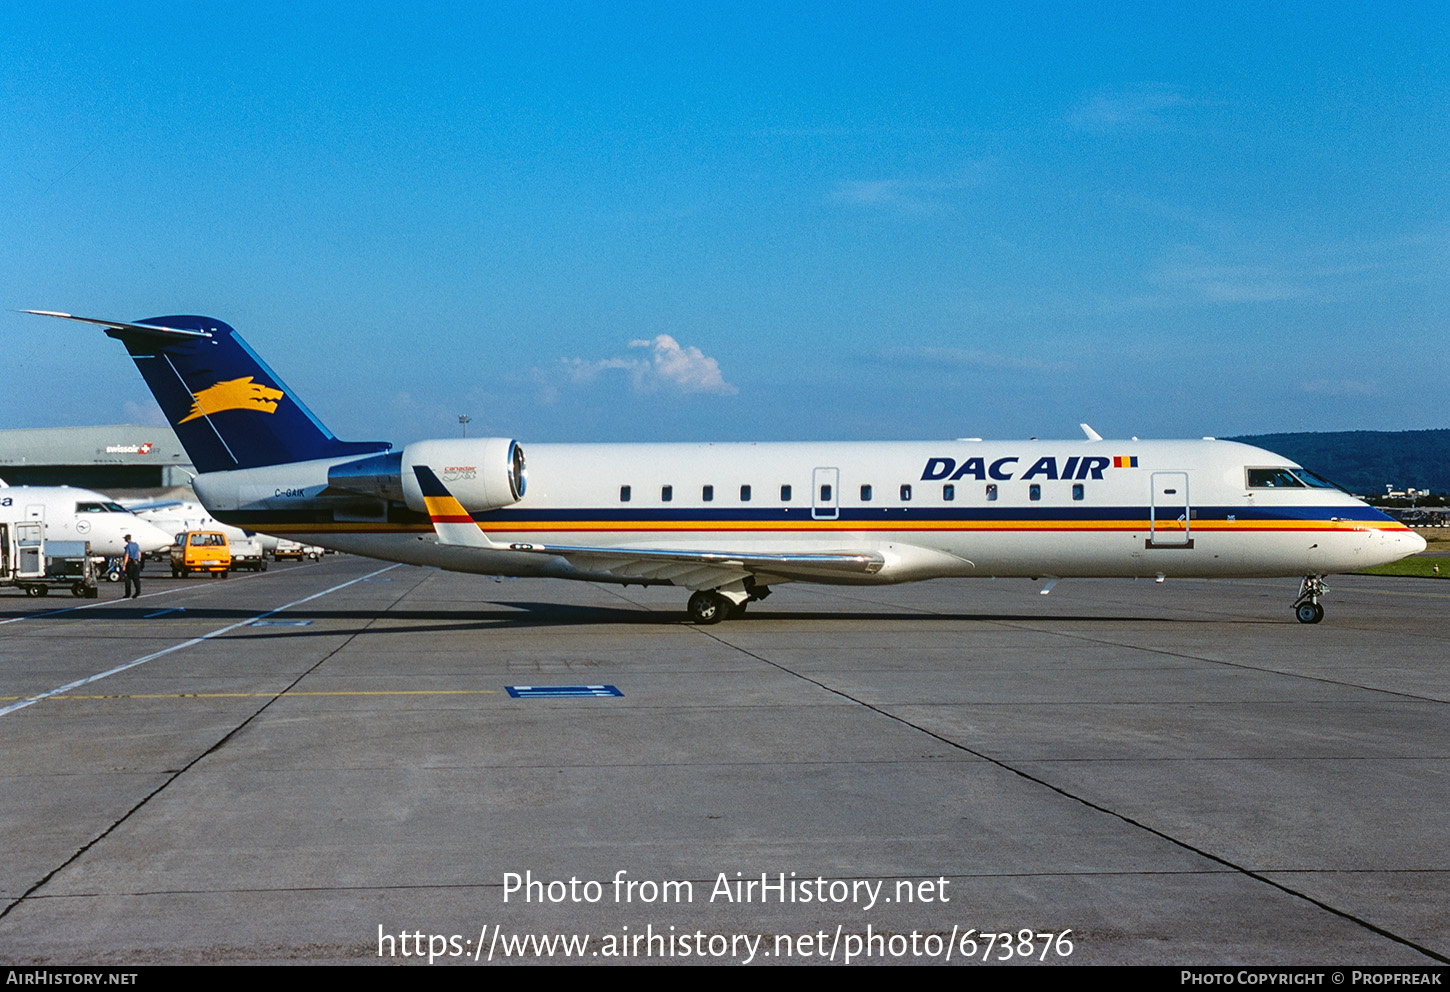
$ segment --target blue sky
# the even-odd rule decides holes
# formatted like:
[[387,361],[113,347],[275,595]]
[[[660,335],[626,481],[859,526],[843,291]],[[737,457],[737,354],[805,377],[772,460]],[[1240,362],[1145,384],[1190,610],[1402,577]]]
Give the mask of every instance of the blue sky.
[[340,437],[404,441],[457,434],[459,413],[473,417],[469,432],[543,441],[1077,436],[1081,419],[1108,437],[1445,427],[1450,318],[1450,11],[1445,5],[907,5],[686,4],[278,5],[214,12],[206,4],[10,4],[0,16],[0,323],[11,376],[0,398],[0,427],[144,421],[157,413],[123,349],[97,332],[9,312],[30,307],[121,319],[200,312],[232,323]]

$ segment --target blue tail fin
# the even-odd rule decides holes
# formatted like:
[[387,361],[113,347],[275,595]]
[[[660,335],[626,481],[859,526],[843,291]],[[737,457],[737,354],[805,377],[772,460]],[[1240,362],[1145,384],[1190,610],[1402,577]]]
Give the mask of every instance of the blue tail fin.
[[345,442],[337,439],[226,323],[200,315],[171,315],[125,323],[76,318],[105,327],[108,335],[124,343],[196,468],[202,473],[257,467],[316,459],[365,455],[390,450],[389,442]]

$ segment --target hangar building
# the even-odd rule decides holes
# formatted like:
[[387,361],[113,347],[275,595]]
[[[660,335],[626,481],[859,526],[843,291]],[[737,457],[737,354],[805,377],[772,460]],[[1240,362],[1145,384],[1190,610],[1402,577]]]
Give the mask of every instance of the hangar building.
[[96,490],[111,495],[139,491],[150,493],[188,485],[196,472],[171,428],[167,426],[119,425],[79,427],[0,430],[0,478],[10,485],[68,485]]

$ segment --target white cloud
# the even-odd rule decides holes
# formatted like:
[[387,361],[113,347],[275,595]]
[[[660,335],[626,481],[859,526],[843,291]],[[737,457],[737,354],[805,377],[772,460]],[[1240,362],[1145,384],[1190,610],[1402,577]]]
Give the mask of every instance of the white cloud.
[[1175,87],[1162,84],[1147,83],[1119,90],[1102,90],[1090,96],[1069,115],[1069,123],[1077,129],[1098,133],[1125,130],[1138,130],[1159,127],[1165,125],[1168,112],[1195,105]]
[[640,370],[642,363],[638,360],[616,358],[590,361],[578,358],[561,358],[561,363],[569,379],[576,384],[588,384],[596,380],[601,372],[614,369]]
[[1168,264],[1161,267],[1155,274],[1155,281],[1163,285],[1188,289],[1214,302],[1266,302],[1304,298],[1311,295],[1311,290],[1294,275],[1275,265]]
[[146,426],[168,426],[167,418],[153,399],[140,403],[128,400],[123,403],[126,422],[132,424]]
[[850,180],[840,182],[832,195],[833,199],[847,203],[873,205],[899,205],[909,201],[906,193],[907,185],[903,180],[888,179],[884,180]]
[[1339,380],[1321,379],[1322,380],[1307,381],[1300,384],[1301,391],[1312,394],[1335,396],[1351,396],[1374,395],[1378,390],[1378,383],[1373,381]]
[[673,337],[661,334],[650,341],[635,340],[630,343],[631,347],[651,348],[651,362],[653,378],[687,393],[706,393],[720,395],[735,395],[739,390],[724,380],[716,359],[706,356],[696,347],[681,347]]
[[919,347],[888,349],[882,356],[891,361],[916,361],[965,367],[1027,371],[1061,371],[1071,367],[1071,363],[1059,361],[1054,362],[1024,357],[985,352],[979,350],[950,347],[923,346]]
[[890,208],[915,212],[939,209],[949,204],[952,198],[964,191],[981,187],[986,180],[988,168],[984,162],[969,164],[953,173],[934,177],[892,178],[864,180],[844,180],[837,183],[830,196],[836,202],[859,206]]
[[576,384],[590,384],[605,373],[618,370],[629,373],[632,388],[638,393],[671,392],[685,394],[736,395],[739,389],[723,379],[717,360],[704,354],[698,347],[680,345],[671,335],[661,334],[650,340],[636,340],[629,342],[629,348],[648,349],[648,357],[618,357],[596,360],[573,358],[561,359],[561,365],[568,378]]

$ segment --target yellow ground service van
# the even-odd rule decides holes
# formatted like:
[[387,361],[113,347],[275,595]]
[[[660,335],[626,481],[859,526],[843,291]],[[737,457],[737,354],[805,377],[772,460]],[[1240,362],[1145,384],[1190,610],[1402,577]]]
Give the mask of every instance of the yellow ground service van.
[[207,573],[227,578],[232,561],[227,535],[218,531],[195,530],[179,534],[177,542],[171,550],[171,567],[174,578],[185,578],[194,572]]

